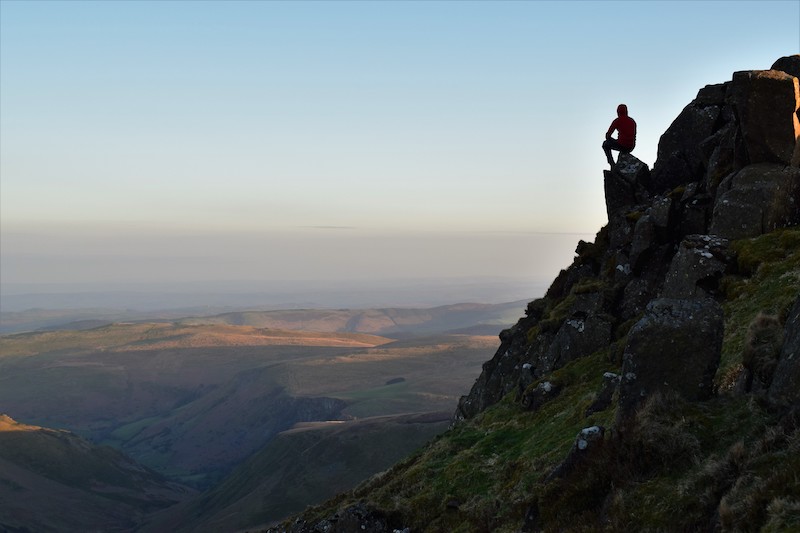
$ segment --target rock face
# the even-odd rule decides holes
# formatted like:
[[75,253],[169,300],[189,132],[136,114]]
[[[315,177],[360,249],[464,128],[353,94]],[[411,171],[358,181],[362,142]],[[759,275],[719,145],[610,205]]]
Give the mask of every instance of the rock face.
[[688,400],[695,401],[711,398],[713,380],[720,358],[723,337],[724,319],[721,306],[712,299],[694,300],[661,298],[649,303],[645,316],[630,331],[623,358],[622,375],[619,392],[618,420],[629,417],[646,397],[658,391],[673,391]]
[[[631,411],[643,395],[662,388],[664,383],[688,400],[709,398],[722,335],[722,313],[713,299],[721,297],[720,279],[738,268],[728,241],[756,236],[800,223],[800,94],[797,75],[800,70],[800,54],[779,59],[771,70],[736,72],[731,81],[702,88],[660,138],[657,160],[652,170],[632,154],[621,154],[613,170],[603,172],[608,222],[592,244],[580,241],[573,264],[559,274],[544,298],[528,305],[527,316],[501,334],[501,345],[467,396],[461,398],[455,418],[471,418],[513,390],[526,407],[539,405],[547,395],[530,387],[573,360],[612,348],[635,320],[625,351],[625,370],[620,378],[620,401]],[[779,379],[774,387],[774,398],[786,396]]]
[[694,298],[713,297],[717,292],[719,281],[726,272],[732,262],[733,256],[728,249],[728,240],[711,235],[689,235],[681,242],[680,247],[673,259],[666,278],[662,296],[670,298]]
[[750,163],[768,162],[767,163],[791,164],[797,139],[800,135],[800,123],[796,114],[800,100],[800,88],[797,78],[781,70],[735,72],[728,94],[728,99],[739,121],[744,147]]
[[748,166],[726,178],[719,187],[713,214],[711,232],[730,239],[753,237],[784,227],[797,224],[800,220],[800,168],[771,163],[761,163]]

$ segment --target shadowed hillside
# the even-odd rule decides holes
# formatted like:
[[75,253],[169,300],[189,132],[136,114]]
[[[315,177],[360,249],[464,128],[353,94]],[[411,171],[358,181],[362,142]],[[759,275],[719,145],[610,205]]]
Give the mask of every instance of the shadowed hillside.
[[154,472],[142,467],[112,448],[95,446],[68,431],[50,429],[18,423],[6,415],[0,415],[0,529],[14,531],[52,531],[131,530],[140,525],[145,514],[170,506],[193,495],[192,490],[168,481]]

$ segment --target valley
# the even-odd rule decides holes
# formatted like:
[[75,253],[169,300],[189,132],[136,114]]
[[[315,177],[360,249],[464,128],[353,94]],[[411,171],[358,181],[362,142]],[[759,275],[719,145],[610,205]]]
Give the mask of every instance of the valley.
[[[448,427],[455,404],[469,389],[487,356],[499,344],[496,335],[482,335],[486,329],[500,331],[523,306],[520,302],[500,305],[465,304],[428,309],[328,310],[231,312],[208,317],[185,317],[170,321],[110,323],[87,329],[51,329],[0,336],[0,410],[11,422],[0,429],[0,457],[4,462],[0,484],[20,496],[32,490],[45,496],[35,505],[49,521],[39,524],[58,531],[71,525],[57,518],[67,506],[88,523],[100,516],[115,521],[102,513],[71,470],[80,470],[112,452],[178,491],[181,497],[136,507],[135,519],[114,524],[125,530],[192,530],[192,524],[211,523],[236,509],[237,527],[268,524],[348,488],[395,463]],[[31,447],[28,442],[7,440],[12,426],[38,427],[27,435],[53,434],[93,451],[84,460],[62,464],[60,459],[38,461],[38,470],[20,459],[19,450]],[[17,509],[11,520],[0,512],[0,523],[7,529],[26,527],[25,513],[7,502],[0,510]],[[55,448],[37,444],[35,457],[61,456]]]

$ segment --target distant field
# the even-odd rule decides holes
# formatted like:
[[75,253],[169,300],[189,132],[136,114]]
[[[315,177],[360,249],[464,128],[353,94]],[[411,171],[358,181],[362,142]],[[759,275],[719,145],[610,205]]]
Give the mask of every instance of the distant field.
[[452,411],[460,395],[465,394],[498,343],[497,337],[441,334],[398,341],[384,336],[354,332],[319,332],[222,323],[191,324],[182,320],[177,323],[118,323],[85,330],[46,331],[0,336],[0,410],[25,423],[72,430],[97,442],[113,445],[147,465],[175,479],[204,486],[212,482],[275,435],[301,421],[359,418],[431,411]]

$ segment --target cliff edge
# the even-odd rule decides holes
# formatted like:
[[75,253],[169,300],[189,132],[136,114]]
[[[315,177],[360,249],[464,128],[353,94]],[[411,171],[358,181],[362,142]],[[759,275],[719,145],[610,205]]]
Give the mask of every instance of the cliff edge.
[[524,318],[500,334],[500,346],[455,412],[453,427],[418,453],[356,489],[268,531],[383,531],[762,530],[776,531],[800,528],[800,187],[800,54],[779,59],[769,70],[738,72],[727,82],[702,88],[661,137],[653,170],[632,155],[622,154],[614,170],[603,173],[608,221],[592,243],[579,242],[573,264],[559,274],[544,297],[528,304]]

